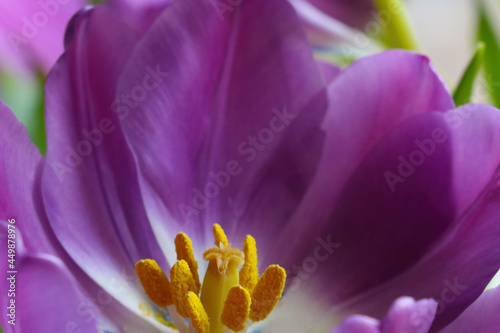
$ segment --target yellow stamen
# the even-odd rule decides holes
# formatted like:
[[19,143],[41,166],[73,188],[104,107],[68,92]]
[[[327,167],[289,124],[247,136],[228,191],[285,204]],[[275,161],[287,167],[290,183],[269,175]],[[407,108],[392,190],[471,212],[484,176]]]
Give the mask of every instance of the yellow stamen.
[[286,273],[284,269],[277,265],[271,265],[266,269],[264,273],[259,279],[252,294],[250,319],[254,321],[260,321],[266,318],[274,309],[280,298],[285,285]]
[[188,317],[187,308],[187,295],[189,291],[195,291],[196,285],[190,270],[189,266],[186,261],[182,260],[175,264],[170,271],[171,285],[171,295],[177,311],[182,317],[186,318]]
[[173,304],[170,292],[170,283],[166,275],[154,260],[146,259],[147,260],[142,260],[136,263],[136,272],[142,285],[144,288],[146,294],[157,306],[164,307]]
[[224,306],[221,318],[222,323],[232,330],[236,332],[240,332],[246,328],[246,322],[248,321],[249,317],[251,301],[250,293],[247,290],[240,286],[235,286],[230,289],[226,300]]
[[193,292],[189,292],[187,296],[186,308],[186,312],[188,316],[191,320],[192,324],[196,331],[196,333],[210,333],[210,327],[209,318],[198,296]]
[[[208,267],[201,287],[198,272],[198,265],[193,253],[193,244],[187,235],[181,232],[175,237],[175,244],[178,262],[170,269],[170,282],[165,274],[153,259],[142,260],[136,264],[136,271],[147,294],[154,303],[161,307],[169,306],[168,311],[178,330],[184,333],[194,328],[197,333],[222,333],[228,330],[239,332],[245,330],[248,320],[259,321],[265,319],[273,310],[281,297],[285,284],[286,274],[284,269],[276,265],[269,266],[259,279],[258,274],[256,241],[250,234],[245,238],[243,251],[232,247],[220,225],[214,224],[213,229],[216,246],[205,251],[202,257],[208,261]],[[164,320],[164,315],[141,305],[141,309],[148,317],[153,313],[156,320],[166,325],[172,325]],[[189,318],[190,325],[183,318]]]
[[198,294],[201,288],[200,280],[198,273],[198,264],[194,256],[193,250],[192,243],[190,239],[186,234],[181,232],[182,233],[178,233],[175,239],[175,243],[177,255],[177,260],[185,260],[188,264],[194,280],[196,287],[195,293]]
[[226,248],[229,244],[229,243],[224,231],[220,225],[218,224],[214,224],[213,227],[213,232],[215,240],[215,245],[219,247],[221,242]]
[[251,293],[252,293],[258,280],[257,255],[256,243],[254,237],[247,235],[244,242],[243,250],[245,261],[243,266],[239,273],[240,284],[245,288]]

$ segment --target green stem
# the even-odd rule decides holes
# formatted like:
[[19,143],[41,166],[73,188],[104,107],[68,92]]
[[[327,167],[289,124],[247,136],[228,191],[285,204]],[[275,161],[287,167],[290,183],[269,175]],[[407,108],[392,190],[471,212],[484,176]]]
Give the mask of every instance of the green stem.
[[375,3],[379,11],[380,16],[386,25],[386,31],[381,40],[390,48],[398,48],[412,50],[417,50],[418,48],[416,40],[405,5],[402,0],[375,0]]
[[472,94],[474,82],[484,62],[485,44],[482,42],[480,42],[477,47],[476,52],[474,56],[470,62],[461,79],[453,95],[456,106],[460,106],[466,104],[470,102]]

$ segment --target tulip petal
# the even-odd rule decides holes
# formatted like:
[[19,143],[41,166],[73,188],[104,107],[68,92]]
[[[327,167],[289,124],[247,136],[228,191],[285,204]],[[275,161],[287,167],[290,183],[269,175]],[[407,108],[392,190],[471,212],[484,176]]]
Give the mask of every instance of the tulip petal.
[[380,327],[381,333],[402,333],[400,332],[414,333],[427,332],[430,328],[436,314],[437,304],[433,299],[425,299],[417,301],[410,297],[401,297],[394,302],[391,308],[383,320],[381,320]]
[[394,302],[386,316],[380,322],[370,317],[359,315],[352,315],[346,318],[332,333],[365,333],[403,333],[415,333],[428,332],[435,316],[437,305],[436,301],[426,299],[417,301],[410,297],[401,297]]
[[16,118],[10,109],[0,101],[0,220],[6,221],[10,219],[18,220],[15,226],[26,235],[25,245],[28,250],[54,254],[55,250],[44,230],[45,216],[43,212],[40,188],[40,169],[42,165],[42,156],[30,139],[24,127]]
[[135,42],[122,20],[112,11],[104,7],[97,7],[79,13],[72,21],[66,36],[67,50],[47,78],[46,119],[48,139],[47,161],[43,173],[43,190],[44,200],[51,225],[57,238],[76,264],[98,284],[136,314],[140,314],[139,302],[148,302],[144,294],[137,289],[138,281],[134,267],[135,262],[144,258],[153,258],[165,268],[166,262],[152,232],[142,203],[134,161],[120,129],[117,115],[113,110],[117,78]]
[[[301,261],[301,255],[288,250],[283,253],[279,249],[284,247],[302,251],[307,248],[316,246],[316,238],[322,234],[321,227],[332,224],[329,218],[335,207],[347,182],[366,156],[380,141],[388,133],[400,124],[413,116],[434,111],[446,111],[454,107],[451,94],[426,57],[410,52],[396,50],[361,59],[342,71],[328,88],[330,106],[323,125],[327,134],[325,148],[317,171],[311,185],[300,206],[286,227],[281,232],[282,236],[277,243],[274,253],[278,254],[275,259],[283,266],[288,267]],[[298,233],[302,237],[295,237]]]
[[439,332],[446,333],[464,333],[473,332],[496,333],[500,332],[500,318],[498,314],[500,307],[500,288],[497,288],[486,291],[456,319],[442,330]]
[[[121,83],[120,91],[133,92],[135,86],[143,81],[152,70],[162,75],[145,97],[134,108],[122,103],[122,125],[137,158],[141,174],[142,190],[150,217],[162,245],[171,243],[177,232],[184,231],[200,246],[212,244],[210,228],[215,221],[223,226],[232,242],[241,244],[246,233],[261,234],[260,244],[267,246],[291,213],[304,192],[316,166],[323,138],[318,126],[326,105],[324,85],[297,17],[288,4],[279,0],[244,2],[222,13],[208,1],[176,1],[168,8],[140,43]],[[253,147],[248,136],[260,136],[265,144]]]
[[318,65],[321,73],[327,85],[328,85],[332,82],[337,78],[341,71],[342,70],[338,67],[330,63],[321,61],[318,61]]
[[42,328],[52,332],[68,330],[67,326],[78,327],[86,332],[98,332],[96,327],[95,316],[89,320],[78,313],[78,307],[86,301],[75,280],[61,261],[53,255],[41,254],[33,255],[28,253],[23,243],[23,235],[19,229],[20,221],[14,224],[0,221],[0,244],[3,249],[12,248],[15,252],[10,263],[6,259],[1,261],[0,267],[7,275],[1,282],[2,289],[6,294],[1,299],[1,307],[7,311],[1,318],[2,327],[6,333],[23,332],[33,332],[38,331]]
[[[345,300],[366,288],[366,292],[349,306],[361,313],[376,317],[381,315],[392,299],[404,295],[420,298],[435,298],[439,306],[433,330],[442,328],[456,317],[477,298],[500,267],[500,253],[498,243],[500,235],[499,221],[500,205],[499,173],[500,161],[500,110],[484,105],[468,105],[448,113],[434,113],[414,117],[386,138],[363,163],[349,182],[344,198],[332,217],[334,224],[326,233],[331,233],[336,241],[342,244],[326,265],[321,266],[316,274],[321,276],[339,300]],[[413,172],[402,176],[402,183],[398,183],[395,192],[391,191],[383,175],[389,170],[397,174],[398,155],[414,161]],[[433,152],[428,139],[433,139],[435,148]],[[424,140],[429,144],[428,149],[423,147]],[[369,286],[378,287],[368,292]]]
[[78,312],[79,306],[85,302],[83,295],[78,289],[76,282],[62,264],[55,257],[43,256],[28,256],[19,265],[19,272],[17,276],[18,289],[16,295],[16,301],[18,309],[18,328],[23,331],[34,332],[41,329],[56,332],[78,328],[86,332],[99,332],[93,320],[88,322]]

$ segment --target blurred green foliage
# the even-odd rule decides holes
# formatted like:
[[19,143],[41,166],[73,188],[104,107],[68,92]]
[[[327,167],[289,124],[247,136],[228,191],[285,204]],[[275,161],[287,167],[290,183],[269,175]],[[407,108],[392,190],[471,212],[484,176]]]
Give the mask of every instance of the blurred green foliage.
[[44,156],[46,150],[46,138],[44,116],[44,77],[41,75],[30,77],[23,77],[11,75],[4,73],[0,73],[0,97],[2,101],[10,107],[20,121],[24,124],[31,139],[39,149]]
[[486,80],[488,84],[492,99],[494,103],[498,107],[500,107],[500,48],[497,35],[494,30],[492,22],[489,17],[486,9],[480,1],[478,5],[479,13],[479,19],[478,40],[484,42],[485,45],[484,64],[486,75]]
[[471,60],[462,77],[453,95],[456,106],[460,106],[469,103],[471,100],[472,93],[473,91],[474,83],[480,70],[484,63],[485,44],[482,42],[480,42],[477,47],[475,54]]
[[389,21],[385,32],[381,37],[382,42],[389,48],[396,48],[412,50],[418,50],[418,48],[412,25],[403,0],[374,0],[377,8],[382,14],[384,12],[391,16]]

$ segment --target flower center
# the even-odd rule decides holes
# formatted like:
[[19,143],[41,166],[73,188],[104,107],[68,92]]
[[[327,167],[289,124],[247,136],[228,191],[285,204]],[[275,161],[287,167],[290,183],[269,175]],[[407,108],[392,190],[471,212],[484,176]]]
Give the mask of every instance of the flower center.
[[[173,319],[177,314],[184,318],[189,318],[189,325],[193,327],[197,333],[222,333],[227,328],[238,333],[245,329],[248,321],[260,321],[264,319],[272,312],[280,298],[284,288],[286,278],[286,274],[284,269],[276,265],[269,266],[259,278],[257,266],[257,253],[255,239],[249,235],[245,238],[243,250],[232,248],[223,230],[219,224],[214,224],[213,229],[216,246],[205,251],[202,257],[209,262],[202,286],[200,282],[198,272],[198,265],[193,253],[192,242],[186,234],[180,233],[176,236],[175,243],[178,262],[171,267],[170,274],[170,281],[155,261],[150,259],[142,260],[136,263],[136,271],[145,292],[154,303],[161,307],[167,307]],[[180,332],[189,332],[189,328],[181,320],[175,323]]]

